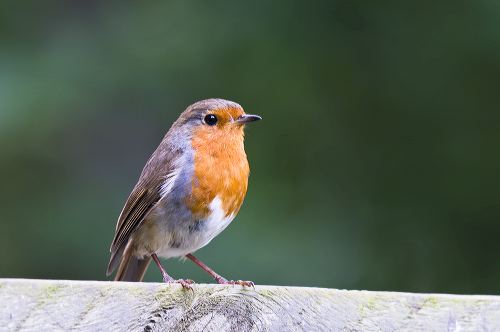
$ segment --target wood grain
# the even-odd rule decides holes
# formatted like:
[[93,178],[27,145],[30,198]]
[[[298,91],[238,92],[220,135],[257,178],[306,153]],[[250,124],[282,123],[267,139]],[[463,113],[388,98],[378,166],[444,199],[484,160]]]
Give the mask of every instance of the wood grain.
[[260,331],[500,331],[500,296],[470,296],[337,290],[331,289],[267,286],[257,286],[253,289],[244,289],[239,286],[195,285],[193,291],[185,291],[178,285],[167,285],[155,283],[130,283],[118,282],[0,279],[0,331]]

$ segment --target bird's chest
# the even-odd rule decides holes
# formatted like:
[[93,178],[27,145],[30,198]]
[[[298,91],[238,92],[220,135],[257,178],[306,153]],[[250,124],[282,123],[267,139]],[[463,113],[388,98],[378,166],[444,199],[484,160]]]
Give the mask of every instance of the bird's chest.
[[188,205],[192,213],[199,218],[210,220],[215,220],[219,219],[223,221],[228,217],[238,213],[247,191],[249,171],[248,162],[242,144],[216,144],[212,146],[195,149],[193,179],[192,183],[191,194],[188,200]]
[[[212,140],[213,144],[206,144],[206,138],[204,143],[198,143],[197,139],[193,141],[193,154],[192,167],[187,177],[180,176],[175,182],[173,193],[179,184],[183,184],[181,192],[187,192],[187,197],[180,195],[171,195],[165,201],[165,206],[158,209],[159,213],[155,214],[156,224],[155,228],[152,232],[158,240],[158,245],[149,249],[165,257],[181,256],[193,252],[206,245],[229,225],[239,211],[246,194],[248,182],[249,168],[242,141]],[[180,213],[176,206],[185,206],[185,212]],[[184,177],[191,180],[183,182]]]

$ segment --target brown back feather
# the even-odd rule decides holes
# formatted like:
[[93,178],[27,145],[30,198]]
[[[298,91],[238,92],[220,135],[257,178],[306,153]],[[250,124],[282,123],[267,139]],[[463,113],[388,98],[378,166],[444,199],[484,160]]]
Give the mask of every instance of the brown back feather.
[[110,248],[111,256],[107,271],[107,275],[111,274],[118,264],[119,260],[124,248],[133,232],[141,226],[147,215],[159,201],[161,197],[160,190],[165,178],[173,169],[172,161],[178,154],[169,150],[163,141],[148,161],[142,172],[138,182],[128,198],[120,215],[116,226],[115,235]]

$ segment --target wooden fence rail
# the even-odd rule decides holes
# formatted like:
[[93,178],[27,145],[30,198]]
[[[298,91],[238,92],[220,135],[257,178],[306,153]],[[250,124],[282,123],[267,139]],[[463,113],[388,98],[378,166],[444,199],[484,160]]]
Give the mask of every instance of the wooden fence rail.
[[0,331],[207,331],[432,331],[500,331],[500,296],[472,296],[336,290],[332,289],[267,286],[256,285],[255,289],[244,289],[239,286],[227,286],[196,284],[193,291],[185,291],[178,285],[169,285],[154,283],[121,283],[115,282],[0,279]]

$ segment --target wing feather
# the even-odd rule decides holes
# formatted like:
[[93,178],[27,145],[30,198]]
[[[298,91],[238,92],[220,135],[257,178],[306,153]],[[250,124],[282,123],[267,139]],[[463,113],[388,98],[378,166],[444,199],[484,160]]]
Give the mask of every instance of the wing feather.
[[157,187],[149,188],[146,186],[136,186],[126,203],[118,221],[114,239],[111,246],[110,251],[113,252],[117,251],[122,245],[124,245],[134,230],[138,228],[147,214],[160,199],[159,189]]
[[141,224],[146,216],[162,197],[162,185],[164,185],[165,181],[175,168],[174,162],[180,155],[180,151],[173,151],[163,146],[164,142],[163,140],[159,147],[152,155],[146,164],[136,185],[129,196],[119,217],[115,231],[115,235],[110,250],[112,254],[118,251],[128,240],[130,236]]
[[[127,200],[118,219],[115,231],[115,235],[110,248],[111,257],[107,273],[111,273],[116,267],[124,248],[127,244],[132,233],[137,230],[146,219],[148,214],[166,193],[164,187],[166,180],[175,182],[175,176],[170,176],[172,173],[177,174],[179,170],[177,168],[179,158],[182,154],[182,149],[171,148],[166,142],[169,140],[164,139],[145,165],[137,183]],[[171,190],[173,183],[169,185]]]

